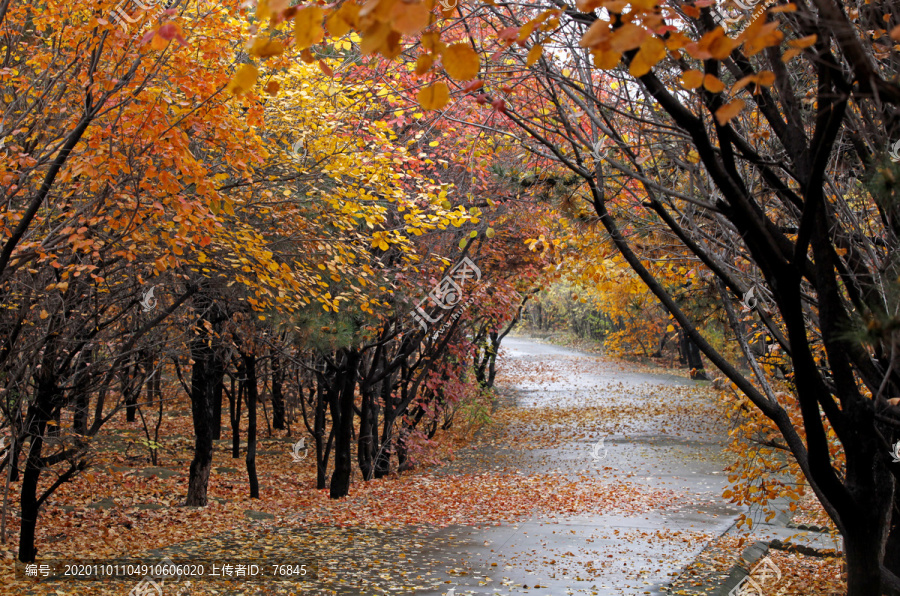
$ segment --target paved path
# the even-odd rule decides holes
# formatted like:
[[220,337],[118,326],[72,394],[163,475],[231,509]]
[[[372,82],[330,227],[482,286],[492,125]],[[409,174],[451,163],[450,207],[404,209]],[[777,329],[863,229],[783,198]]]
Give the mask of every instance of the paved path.
[[[527,411],[520,421],[514,414],[511,432],[517,436],[520,448],[503,455],[494,453],[494,466],[505,467],[514,461],[522,473],[556,473],[569,477],[596,473],[611,481],[624,481],[633,486],[674,491],[676,498],[648,511],[593,514],[547,519],[538,513],[530,521],[488,529],[462,531],[455,546],[471,575],[449,584],[455,594],[515,594],[519,593],[612,595],[661,594],[660,588],[701,551],[709,539],[726,531],[740,511],[726,504],[720,496],[725,486],[724,427],[711,417],[715,411],[704,397],[693,392],[694,382],[675,376],[638,373],[594,355],[519,338],[506,339],[500,365],[505,373],[500,381],[517,392],[515,407]],[[447,467],[446,472],[485,465],[483,454],[474,452]],[[551,432],[555,443],[530,449],[531,432],[536,434]],[[416,593],[434,595],[448,593],[448,588]],[[528,410],[539,414],[530,418]]]

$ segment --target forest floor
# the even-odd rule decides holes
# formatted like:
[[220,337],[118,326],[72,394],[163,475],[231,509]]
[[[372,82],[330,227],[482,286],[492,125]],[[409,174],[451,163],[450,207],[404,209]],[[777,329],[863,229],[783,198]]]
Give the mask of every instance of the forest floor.
[[[752,537],[729,532],[739,511],[720,496],[727,484],[726,422],[713,392],[677,374],[659,374],[592,354],[508,337],[500,365],[499,396],[489,424],[479,424],[486,412],[461,412],[459,421],[431,450],[428,464],[397,477],[354,483],[349,497],[330,501],[325,490],[315,490],[314,457],[295,462],[290,449],[297,437],[261,435],[258,460],[261,499],[250,499],[242,459],[231,460],[229,438],[217,443],[209,489],[210,505],[204,508],[183,507],[193,437],[187,400],[181,400],[164,419],[159,465],[148,467],[140,426],[118,421],[103,431],[91,471],[64,485],[42,510],[37,541],[40,559],[102,559],[148,557],[227,562],[279,560],[318,569],[317,576],[286,580],[263,580],[192,578],[160,581],[145,595],[206,594],[404,594],[435,595],[576,594],[608,595],[705,593],[702,582],[689,579],[728,571]],[[767,595],[828,594],[840,584],[840,559],[810,557],[778,551],[770,555],[781,571],[780,584],[767,587]],[[9,562],[0,569],[0,594],[133,594],[149,585],[133,581],[38,581],[13,578],[14,541],[11,537],[0,553]],[[817,522],[815,507],[805,514]]]

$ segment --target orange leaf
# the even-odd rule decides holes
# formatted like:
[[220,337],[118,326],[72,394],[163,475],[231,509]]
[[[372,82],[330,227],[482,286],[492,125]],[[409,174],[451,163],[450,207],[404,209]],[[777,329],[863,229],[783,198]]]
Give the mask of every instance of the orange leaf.
[[543,51],[543,46],[540,44],[534,44],[527,54],[526,66],[530,67],[538,61],[542,55]]
[[719,93],[724,90],[725,86],[723,82],[716,77],[710,74],[705,74],[703,81],[703,86],[711,92],[715,93]]
[[417,100],[424,110],[437,110],[443,108],[449,101],[449,90],[446,84],[442,82],[437,82],[418,91],[416,96]]
[[604,51],[600,50],[596,50],[592,53],[594,58],[594,63],[596,67],[605,70],[609,70],[615,68],[619,63],[622,57],[622,53],[620,52],[609,50]]
[[608,40],[610,35],[609,22],[602,20],[597,20],[585,31],[579,43],[580,46],[590,48],[594,47]]
[[443,66],[448,75],[452,78],[461,81],[468,81],[476,78],[480,69],[480,60],[477,53],[467,43],[459,43],[448,46],[443,53]]
[[642,43],[638,52],[634,57],[631,63],[629,70],[630,74],[635,77],[640,77],[646,74],[665,56],[666,52],[665,44],[659,39],[655,37],[649,37]]
[[703,84],[704,78],[703,73],[698,70],[689,70],[682,74],[682,85],[687,89],[694,89],[698,88]]
[[768,87],[774,84],[775,80],[775,74],[771,71],[765,70],[760,72],[757,76],[757,80],[756,82],[760,85]]
[[433,64],[433,58],[431,54],[422,54],[418,56],[416,64],[415,73],[417,76],[421,76],[425,74],[430,69]]
[[745,104],[744,100],[736,99],[721,107],[715,112],[715,117],[720,125],[724,125],[737,115],[744,108]]
[[[812,34],[801,38],[790,40],[788,42],[788,46],[795,48],[805,48],[810,46],[814,44],[817,40],[817,34]],[[900,26],[899,26],[893,30],[898,33],[898,37],[900,37]],[[893,37],[893,31],[892,34]]]
[[318,60],[317,63],[319,68],[325,75],[330,76],[334,75],[333,71],[327,63],[322,60]]
[[612,50],[623,52],[640,47],[643,42],[650,34],[647,30],[633,23],[627,23],[610,34],[610,46]]
[[397,2],[393,7],[391,24],[393,29],[404,35],[414,35],[420,32],[428,25],[430,17],[429,5],[425,2],[421,2],[414,4],[408,4],[404,2]]

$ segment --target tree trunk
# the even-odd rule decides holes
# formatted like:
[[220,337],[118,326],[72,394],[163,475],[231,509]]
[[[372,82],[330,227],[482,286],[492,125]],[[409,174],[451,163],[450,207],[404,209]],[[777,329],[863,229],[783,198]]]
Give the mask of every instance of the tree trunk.
[[370,480],[374,475],[375,435],[377,431],[377,421],[372,388],[361,389],[362,398],[359,433],[357,445],[357,460],[364,480]]
[[247,402],[248,419],[246,464],[251,498],[259,498],[259,486],[256,467],[257,410],[258,394],[256,363],[256,356],[252,354],[241,354],[244,366],[244,377],[243,381],[246,385],[245,395]]
[[232,433],[232,458],[237,459],[240,455],[240,428],[241,408],[245,384],[240,381],[236,390],[233,377],[231,383],[231,393],[229,394],[230,416],[230,421]]
[[326,400],[326,389],[325,381],[322,375],[319,376],[318,382],[314,388],[315,394],[314,435],[316,450],[317,472],[317,489],[322,489],[326,488],[327,480],[327,466],[328,452],[326,448],[325,434],[326,418],[326,401],[330,404],[330,400]]
[[698,346],[683,332],[679,331],[680,346],[682,355],[682,361],[691,371],[691,378],[697,380],[709,380],[704,370],[704,366]]
[[273,428],[277,430],[285,430],[285,402],[283,393],[284,373],[277,353],[273,352],[272,357],[272,409],[273,415],[272,420]]
[[222,405],[224,389],[224,374],[218,378],[214,388],[212,419],[211,424],[212,436],[213,440],[221,440],[222,416]]
[[389,449],[391,438],[390,432],[394,421],[394,412],[395,410],[392,397],[393,375],[390,375],[382,381],[381,392],[382,402],[384,405],[383,428],[380,447],[375,458],[375,468],[374,472],[375,478],[382,478],[386,476],[390,473],[390,459],[391,455]]
[[90,377],[89,368],[92,362],[93,351],[85,348],[79,361],[78,368],[76,375],[76,382],[73,388],[74,407],[73,410],[73,431],[79,434],[83,435],[87,434],[87,424],[90,401],[90,394],[89,390],[90,382]]
[[[191,344],[191,351],[193,361],[191,387],[192,416],[195,435],[194,457],[190,467],[188,492],[185,504],[189,506],[204,506],[208,503],[207,490],[212,460],[213,444],[214,401],[224,375],[224,364],[217,344],[218,340],[208,331],[202,317],[196,326],[197,333]],[[197,309],[206,316],[216,307],[209,301],[206,305],[199,303]],[[215,333],[221,321],[220,317],[210,318]]]
[[25,429],[31,440],[24,470],[20,495],[21,517],[18,554],[18,559],[23,562],[33,562],[37,554],[35,543],[36,526],[39,512],[38,485],[44,463],[42,459],[43,440],[47,429],[47,422],[52,418],[53,402],[57,390],[50,364],[53,362],[51,350],[44,358],[41,372],[36,384],[34,399],[26,414]]
[[340,379],[339,383],[340,389],[332,403],[332,417],[335,428],[335,446],[334,459],[335,463],[330,485],[330,498],[335,499],[348,495],[352,471],[352,459],[351,454],[353,431],[353,409],[358,367],[360,360],[359,352],[353,349],[343,349],[344,358],[336,377]]

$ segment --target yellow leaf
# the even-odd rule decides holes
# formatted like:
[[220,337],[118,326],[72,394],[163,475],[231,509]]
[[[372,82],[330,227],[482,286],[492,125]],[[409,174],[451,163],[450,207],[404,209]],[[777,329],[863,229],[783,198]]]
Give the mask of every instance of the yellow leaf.
[[448,46],[443,53],[443,66],[448,75],[452,78],[461,81],[468,81],[476,78],[480,69],[480,60],[476,52],[467,43],[459,43]]
[[350,32],[351,28],[357,26],[359,13],[361,6],[353,2],[344,2],[339,9],[331,13],[326,22],[329,34],[333,37],[341,37]]
[[640,77],[648,73],[665,55],[666,51],[665,44],[659,39],[655,37],[648,37],[641,45],[639,50],[632,60],[629,70],[630,74],[635,77]]
[[668,325],[666,331],[669,332],[673,332],[675,329],[674,325],[670,325],[672,324]]
[[493,238],[495,235],[495,230],[492,228],[487,228],[485,234],[488,239]]
[[295,16],[294,21],[294,32],[296,43],[296,50],[302,50],[308,48],[322,41],[324,37],[324,30],[322,24],[323,16],[323,12],[321,8],[317,6],[309,6],[298,11]]
[[700,87],[703,83],[704,76],[703,73],[695,69],[684,72],[682,76],[682,84],[685,89],[695,89]]
[[542,55],[543,51],[543,46],[539,43],[533,45],[529,51],[527,55],[526,66],[530,67],[538,61]]
[[238,68],[228,85],[227,90],[233,94],[240,95],[249,91],[255,84],[258,78],[259,72],[255,65],[249,63],[245,63]]
[[720,125],[725,125],[733,118],[744,108],[745,104],[744,100],[736,99],[721,107],[715,112],[715,117]]
[[249,51],[249,54],[263,58],[282,54],[284,50],[282,42],[278,40],[274,40],[266,36],[259,36],[253,43]]
[[416,96],[417,100],[424,110],[438,110],[444,107],[449,101],[449,89],[445,83],[438,82],[419,90]]

